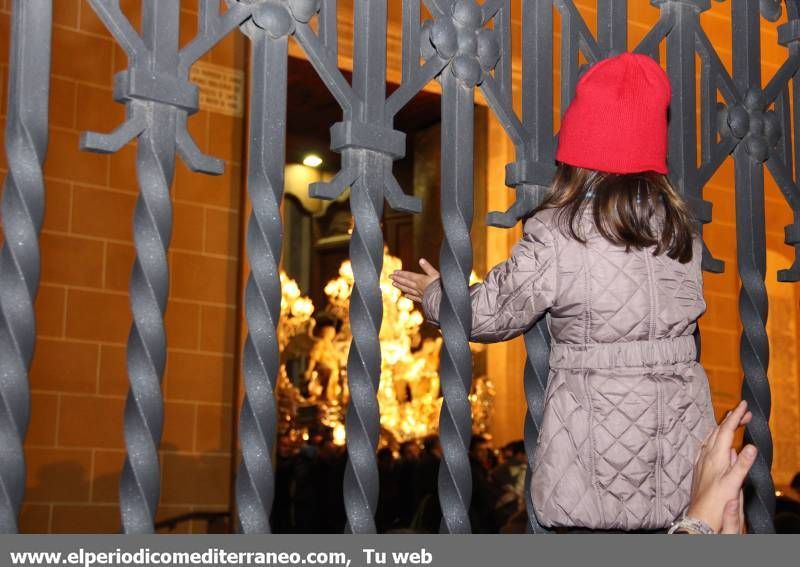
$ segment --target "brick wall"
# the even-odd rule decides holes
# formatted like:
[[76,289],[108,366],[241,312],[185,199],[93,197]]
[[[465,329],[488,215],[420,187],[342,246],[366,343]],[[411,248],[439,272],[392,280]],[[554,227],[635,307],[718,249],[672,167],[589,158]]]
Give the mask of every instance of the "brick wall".
[[[132,218],[137,192],[134,143],[110,156],[79,152],[79,133],[86,130],[110,131],[124,119],[124,107],[112,101],[111,82],[113,73],[127,66],[126,58],[84,0],[55,0],[54,5],[50,144],[46,163],[47,205],[41,240],[42,274],[37,307],[38,340],[30,378],[32,393],[31,427],[26,440],[28,488],[20,525],[24,532],[113,532],[119,528],[118,477],[124,456],[122,417],[127,385],[124,350],[131,319],[126,291],[133,259]],[[232,392],[237,360],[237,293],[240,251],[241,159],[242,119],[203,110],[190,119],[190,129],[201,148],[226,161],[226,173],[218,177],[193,174],[178,160],[173,188],[175,221],[170,254],[171,293],[167,312],[168,363],[164,379],[165,419],[161,450],[162,470],[161,519],[193,510],[226,510],[230,500]],[[0,127],[5,127],[10,1],[0,1]],[[204,62],[243,69],[246,46],[241,34],[232,34],[204,58]],[[180,42],[185,43],[196,32],[196,3],[183,2]],[[138,27],[138,0],[121,2]],[[182,529],[205,529],[185,524]]]

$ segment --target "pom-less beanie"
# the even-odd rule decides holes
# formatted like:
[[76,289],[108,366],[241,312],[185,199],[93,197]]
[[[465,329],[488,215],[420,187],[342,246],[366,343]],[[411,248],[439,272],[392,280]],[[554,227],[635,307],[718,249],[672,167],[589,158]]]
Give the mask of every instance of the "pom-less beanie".
[[670,80],[657,62],[645,55],[624,53],[595,63],[578,81],[575,95],[562,120],[556,155],[557,161],[578,167],[614,173],[632,173],[650,171],[666,174],[668,170],[666,161],[667,145],[667,111],[671,96]]

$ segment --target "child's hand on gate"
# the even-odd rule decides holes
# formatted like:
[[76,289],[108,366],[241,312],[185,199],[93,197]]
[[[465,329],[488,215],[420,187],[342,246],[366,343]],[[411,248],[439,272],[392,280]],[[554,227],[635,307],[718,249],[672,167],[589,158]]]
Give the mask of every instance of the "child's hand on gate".
[[415,302],[421,303],[426,288],[440,277],[439,272],[431,266],[428,261],[423,258],[419,260],[419,264],[424,272],[423,274],[401,270],[394,271],[389,277],[393,280],[393,285],[399,289],[410,299]]
[[733,447],[734,438],[737,428],[748,423],[753,415],[748,411],[746,402],[742,401],[735,409],[728,413],[720,425],[710,433],[700,451],[694,470],[692,494],[687,516],[706,522],[717,533],[739,533],[743,526],[741,488],[747,474],[754,462],[757,452],[753,445],[746,445],[738,454]]

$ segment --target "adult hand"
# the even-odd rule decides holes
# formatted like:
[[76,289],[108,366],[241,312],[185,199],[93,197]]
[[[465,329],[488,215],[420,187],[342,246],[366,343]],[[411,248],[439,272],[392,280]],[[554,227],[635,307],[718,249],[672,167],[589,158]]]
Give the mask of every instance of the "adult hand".
[[426,288],[440,277],[439,272],[431,266],[428,261],[423,258],[419,260],[419,264],[424,273],[422,274],[408,271],[400,270],[395,271],[389,276],[392,281],[394,286],[401,290],[408,298],[420,304]]
[[687,516],[705,522],[717,533],[740,533],[744,524],[741,489],[746,476],[755,460],[757,451],[754,445],[746,445],[738,454],[733,447],[734,436],[737,428],[748,423],[753,415],[748,411],[746,402],[742,401],[733,411],[729,412],[717,428],[710,433],[700,451],[694,470],[692,492]]

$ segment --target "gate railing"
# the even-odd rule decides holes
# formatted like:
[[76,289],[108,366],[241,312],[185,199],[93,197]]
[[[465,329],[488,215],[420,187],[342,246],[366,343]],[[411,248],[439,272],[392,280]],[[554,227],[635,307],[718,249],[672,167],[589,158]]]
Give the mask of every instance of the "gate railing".
[[[478,87],[515,146],[516,159],[506,167],[506,182],[517,194],[509,211],[489,214],[489,224],[509,227],[534,210],[554,173],[554,8],[561,17],[561,110],[568,105],[581,70],[580,53],[590,63],[627,49],[627,0],[598,0],[596,38],[572,0],[522,0],[522,116],[512,106],[511,0],[422,0],[433,19],[420,23],[421,0],[402,0],[402,83],[386,97],[387,0],[354,0],[353,80],[349,83],[337,67],[337,0],[229,0],[223,13],[217,0],[200,0],[198,36],[179,50],[179,1],[142,0],[142,34],[135,31],[115,0],[87,0],[128,56],[129,67],[115,76],[115,100],[126,105],[126,121],[111,134],[84,133],[80,143],[87,151],[114,152],[136,137],[139,195],[133,220],[136,255],[129,291],[133,320],[126,349],[129,387],[124,419],[126,454],[118,496],[125,533],[152,532],[160,490],[158,453],[163,421],[161,383],[166,357],[164,313],[168,295],[167,251],[172,227],[171,186],[177,153],[193,171],[219,175],[223,162],[203,154],[187,132],[187,117],[198,110],[198,88],[188,80],[190,66],[237,26],[251,41],[248,190],[251,209],[246,241],[250,272],[246,285],[245,308],[248,331],[243,357],[245,395],[239,419],[242,458],[236,482],[237,526],[246,533],[268,532],[274,488],[272,455],[276,434],[275,384],[280,360],[276,332],[280,308],[281,204],[285,150],[288,40],[294,38],[342,109],[343,119],[331,127],[331,147],[342,155],[342,170],[329,182],[310,186],[313,197],[334,199],[348,187],[355,224],[350,249],[355,282],[349,315],[353,336],[347,369],[351,399],[346,418],[347,464],[343,489],[348,532],[374,533],[378,490],[377,446],[381,419],[376,394],[380,376],[381,271],[383,244],[380,223],[384,202],[396,210],[419,211],[419,200],[404,194],[392,173],[392,163],[405,155],[405,135],[392,127],[395,115],[432,79],[442,85],[442,146],[441,205],[444,236],[440,259],[443,286],[441,380],[444,398],[439,429],[444,458],[438,475],[443,532],[468,533],[472,481],[467,451],[472,426],[468,396],[471,383],[469,275],[472,263],[470,231],[473,208],[473,104]],[[666,67],[673,86],[669,147],[671,176],[702,225],[711,222],[711,204],[702,198],[703,187],[729,154],[735,161],[737,262],[741,283],[739,306],[743,329],[739,351],[744,372],[743,394],[755,415],[745,434],[760,449],[747,496],[747,514],[752,532],[771,532],[775,499],[770,470],[772,458],[766,324],[764,166],[768,168],[794,212],[794,223],[786,227],[786,242],[797,249],[794,264],[778,274],[781,281],[800,281],[800,146],[793,144],[800,119],[800,0],[732,0],[733,74],[728,73],[698,20],[711,0],[651,0],[661,17],[634,50],[658,58],[662,41],[666,44]],[[25,485],[24,440],[29,410],[28,374],[35,340],[34,302],[39,280],[39,242],[45,190],[42,169],[47,143],[50,42],[53,0],[14,0],[7,137],[9,172],[1,199],[4,240],[0,262],[0,532],[15,532]],[[524,438],[530,466],[542,417],[549,345],[545,323],[539,323],[525,335],[527,355],[524,382],[528,408]],[[779,43],[788,47],[788,57],[773,78],[761,89],[760,18],[776,22],[785,6],[788,21],[779,27]],[[719,272],[724,268],[704,246],[703,268]],[[542,532],[531,507],[528,481],[529,531]],[[696,109],[701,113],[698,157]]]

